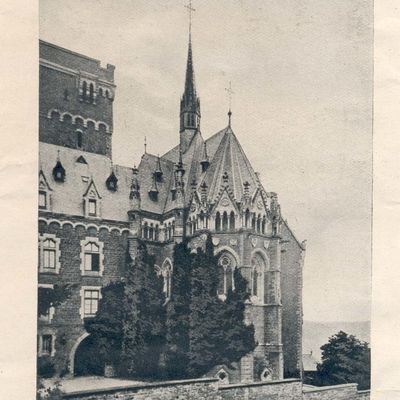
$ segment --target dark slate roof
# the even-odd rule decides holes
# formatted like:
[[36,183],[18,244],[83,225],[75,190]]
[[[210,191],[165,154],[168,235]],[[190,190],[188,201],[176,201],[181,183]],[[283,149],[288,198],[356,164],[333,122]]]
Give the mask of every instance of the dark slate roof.
[[[106,156],[96,154],[45,143],[40,143],[39,148],[39,157],[40,163],[39,168],[43,173],[52,190],[51,193],[51,206],[52,212],[73,215],[83,215],[83,197],[87,191],[90,184],[93,182],[101,198],[101,218],[111,220],[124,221],[128,220],[127,212],[130,206],[129,193],[132,180],[132,169],[114,164],[114,172],[118,180],[118,189],[114,192],[109,190],[106,186],[106,181],[111,172],[111,160]],[[57,162],[58,154],[61,163],[66,172],[66,177],[64,182],[55,182],[52,175],[52,171]],[[77,161],[82,155],[86,161],[86,164]]]

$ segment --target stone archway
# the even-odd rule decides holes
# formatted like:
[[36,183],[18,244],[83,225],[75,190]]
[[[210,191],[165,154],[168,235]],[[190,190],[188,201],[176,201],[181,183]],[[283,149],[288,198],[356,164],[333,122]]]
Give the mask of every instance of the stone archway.
[[70,352],[69,359],[69,371],[72,376],[93,375],[103,375],[104,371],[104,364],[99,358],[95,348],[93,340],[89,333],[85,332],[79,337],[73,346]]
[[88,335],[80,341],[76,348],[73,361],[73,372],[74,376],[98,375],[103,376],[104,374],[104,362],[98,353],[96,345],[93,336]]

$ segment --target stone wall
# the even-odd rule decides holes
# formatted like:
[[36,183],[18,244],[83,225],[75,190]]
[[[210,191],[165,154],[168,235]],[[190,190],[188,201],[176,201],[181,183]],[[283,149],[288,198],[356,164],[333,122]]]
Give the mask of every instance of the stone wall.
[[283,242],[281,248],[281,277],[282,321],[282,337],[284,364],[284,378],[290,378],[298,377],[302,366],[302,322],[303,318],[302,303],[302,275],[304,251],[285,222],[282,226],[282,233]]
[[253,400],[275,399],[284,400],[300,400],[302,397],[302,386],[300,381],[296,380],[288,380],[269,382],[261,382],[255,383],[218,386],[218,379],[205,379],[187,380],[131,385],[115,388],[76,392],[65,394],[63,399],[76,400],[146,400],[242,400],[240,399]]
[[221,386],[218,392],[220,396],[219,399],[224,400],[238,400],[242,399],[251,400],[266,400],[264,399],[273,400],[298,400],[302,398],[302,385],[301,381],[293,379],[268,382],[259,382],[255,383]]
[[357,383],[353,383],[349,384],[321,387],[303,387],[303,400],[369,400],[370,396],[370,391],[363,391],[357,392]]
[[148,400],[152,399],[163,400],[218,400],[222,399],[218,395],[217,379],[206,378],[206,379],[187,380],[163,382],[156,383],[138,384],[109,389],[103,389],[70,393],[63,396],[64,399],[75,400],[112,400],[116,399],[121,400]]

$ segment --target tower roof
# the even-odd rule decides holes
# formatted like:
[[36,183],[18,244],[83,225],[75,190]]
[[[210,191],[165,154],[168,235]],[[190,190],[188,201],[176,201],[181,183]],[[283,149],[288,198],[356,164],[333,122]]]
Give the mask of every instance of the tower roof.
[[186,70],[185,85],[184,92],[184,96],[190,96],[194,101],[196,98],[196,91],[195,80],[193,64],[192,47],[191,38],[191,34],[189,35],[188,52]]

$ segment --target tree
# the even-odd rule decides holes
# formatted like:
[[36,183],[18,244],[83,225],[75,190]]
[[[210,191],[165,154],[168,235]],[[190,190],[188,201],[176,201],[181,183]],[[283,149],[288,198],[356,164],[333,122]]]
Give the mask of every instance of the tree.
[[249,293],[247,289],[247,282],[240,273],[238,269],[235,269],[234,276],[235,290],[230,289],[227,294],[221,318],[222,324],[219,331],[222,335],[221,341],[222,347],[219,352],[221,359],[219,363],[230,365],[230,363],[239,361],[244,356],[255,349],[256,345],[254,336],[255,332],[253,324],[246,325],[245,320],[245,303],[249,297]]
[[165,363],[165,369],[167,377],[177,379],[187,377],[187,368],[189,360],[189,326],[190,304],[190,287],[191,265],[192,256],[186,242],[175,244],[173,256],[173,262],[174,268],[172,276],[171,289],[171,297],[167,303],[166,336]]
[[224,306],[223,302],[219,299],[217,294],[218,282],[218,272],[216,259],[213,254],[213,247],[210,236],[208,236],[205,252],[199,247],[192,261],[192,270],[190,283],[191,289],[189,326],[189,362],[188,369],[190,376],[195,377],[205,373],[218,363],[220,357],[217,350],[221,350],[220,342],[221,336],[221,322],[220,318],[223,314],[222,310]]
[[56,307],[60,305],[68,299],[76,285],[70,284],[59,285],[55,284],[53,288],[47,288],[39,287],[38,292],[38,317],[47,315],[49,311],[50,307]]
[[125,284],[122,282],[113,282],[102,289],[102,299],[100,300],[99,309],[95,317],[85,320],[85,328],[92,338],[93,343],[96,343],[96,357],[100,359],[101,364],[108,364],[117,365],[121,356],[123,337],[123,310],[120,304],[123,304],[125,289]]
[[145,244],[140,241],[138,245],[137,254],[134,260],[131,260],[127,273],[122,307],[123,311],[122,329],[123,335],[121,354],[121,367],[120,371],[122,375],[140,377],[157,377],[159,373],[159,367],[160,355],[164,341],[165,310],[163,306],[165,299],[162,289],[162,278],[157,276],[154,266],[154,257],[149,255]]
[[223,364],[230,366],[233,362],[237,362],[255,348],[254,331],[254,325],[246,325],[244,320],[245,302],[248,298],[247,283],[238,270],[234,272],[235,290],[228,291],[225,301],[221,300],[217,295],[218,283],[218,262],[215,256],[211,236],[208,235],[204,252],[200,247],[192,261],[190,318],[190,325],[189,338],[190,342],[189,373],[193,377],[203,375],[216,365]]
[[341,331],[329,339],[328,343],[321,347],[322,353],[322,362],[317,365],[317,385],[332,385],[357,382],[360,390],[370,389],[370,350],[367,342],[362,342],[355,337]]

